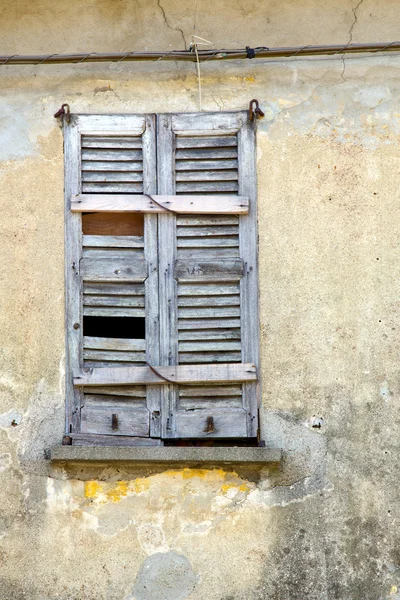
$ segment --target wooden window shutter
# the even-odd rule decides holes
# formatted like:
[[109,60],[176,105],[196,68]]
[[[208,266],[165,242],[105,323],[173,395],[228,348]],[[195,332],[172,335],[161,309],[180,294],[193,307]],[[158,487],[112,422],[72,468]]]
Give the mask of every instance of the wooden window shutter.
[[[257,383],[253,372],[258,365],[258,327],[257,238],[255,157],[255,133],[246,113],[224,114],[161,115],[158,119],[158,194],[182,197],[179,214],[159,214],[159,265],[160,313],[160,364],[192,369],[192,382],[188,385],[164,385],[162,391],[162,438],[255,438],[258,431]],[[227,203],[232,205],[232,197],[248,197],[249,208],[242,212],[239,201],[237,208],[222,214]],[[227,374],[215,383],[209,378],[209,370],[218,367]],[[254,376],[248,382],[243,375],[252,371]],[[192,214],[194,205],[202,207],[197,214]]]
[[[67,335],[68,339],[67,374],[67,396],[71,399],[67,417],[67,431],[77,444],[101,443],[108,444],[156,443],[160,435],[160,387],[149,384],[118,386],[108,374],[120,367],[142,367],[147,363],[159,365],[158,272],[157,215],[149,213],[142,216],[142,231],[135,231],[140,225],[128,212],[123,220],[114,209],[118,197],[130,198],[156,193],[156,146],[155,117],[148,115],[116,116],[76,115],[65,131],[66,209]],[[74,385],[71,373],[90,373],[95,377],[98,370],[103,373],[102,386]],[[119,323],[120,328],[135,327],[136,333],[116,335],[109,323]],[[89,205],[76,212],[73,206],[81,203],[81,198],[85,198]],[[103,329],[101,336],[95,334],[100,324]],[[111,334],[104,334],[108,326]],[[141,326],[144,334],[137,334]]]

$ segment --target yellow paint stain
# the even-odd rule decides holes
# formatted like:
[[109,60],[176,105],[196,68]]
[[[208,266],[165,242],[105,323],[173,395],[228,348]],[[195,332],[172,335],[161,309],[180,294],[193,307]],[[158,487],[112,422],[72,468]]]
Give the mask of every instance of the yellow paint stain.
[[150,479],[138,478],[135,480],[130,482],[129,485],[129,492],[131,493],[135,493],[137,494],[142,493],[149,490],[150,484]]
[[95,481],[86,481],[85,483],[84,490],[84,494],[86,498],[94,498],[99,495],[102,491],[103,487],[99,482]]
[[122,498],[127,496],[128,490],[128,483],[125,481],[120,481],[113,487],[108,491],[106,495],[108,500],[112,502],[120,502]]
[[396,586],[392,586],[390,592],[390,594],[394,594],[398,592],[398,587]]
[[244,78],[244,81],[247,82],[251,83],[255,82],[256,78],[257,77],[252,76],[248,76]]
[[221,486],[220,490],[223,495],[226,495],[231,489],[236,490],[240,492],[246,493],[250,491],[250,487],[245,484],[238,485],[235,483],[226,483]]

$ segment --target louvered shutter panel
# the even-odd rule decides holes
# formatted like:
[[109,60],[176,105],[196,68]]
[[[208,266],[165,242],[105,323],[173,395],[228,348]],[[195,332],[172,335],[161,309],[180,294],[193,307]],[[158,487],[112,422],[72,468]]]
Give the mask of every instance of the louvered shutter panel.
[[[198,365],[204,368],[208,365],[253,363],[258,366],[258,310],[255,157],[254,128],[248,122],[246,113],[227,114],[161,115],[158,125],[158,188],[160,194],[185,195],[189,212],[192,197],[202,195],[204,214],[185,214],[184,207],[179,215],[159,215],[160,283],[160,297],[165,300],[160,306],[161,350],[161,365]],[[233,380],[216,386],[202,380],[202,369],[198,368],[198,381],[190,385],[164,386],[162,397],[162,435],[166,438],[237,438],[256,437],[258,429],[257,384]],[[213,214],[228,195],[247,196],[250,200],[249,215]],[[207,202],[214,211],[207,214]]]
[[[144,218],[144,235],[82,235],[82,218],[80,214],[72,213],[67,206],[67,328],[69,339],[68,363],[71,371],[104,369],[108,367],[143,366],[147,360],[152,364],[159,363],[157,238],[157,215],[146,214]],[[156,163],[155,120],[153,116],[101,116],[77,115],[66,131],[66,170],[67,198],[74,198],[78,194],[91,194],[112,200],[117,195],[152,194],[156,192]],[[69,427],[74,443],[98,443],[103,436],[102,443],[117,435],[119,443],[134,443],[136,438],[160,438],[160,389],[156,386],[114,386],[111,379],[101,387],[81,386],[70,391],[74,400],[70,411],[71,419]],[[82,327],[84,317],[112,319],[128,317],[145,318],[145,339],[113,337],[112,333],[107,337],[86,334]]]

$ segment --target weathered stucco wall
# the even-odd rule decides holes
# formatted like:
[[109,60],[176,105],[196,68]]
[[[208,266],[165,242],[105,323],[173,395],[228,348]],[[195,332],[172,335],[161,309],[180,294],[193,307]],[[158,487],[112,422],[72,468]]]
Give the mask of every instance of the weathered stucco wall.
[[[1,269],[0,322],[0,600],[400,600],[400,585],[398,456],[400,427],[398,412],[399,386],[400,177],[399,128],[400,56],[207,64],[202,69],[204,111],[245,109],[251,97],[258,97],[266,116],[258,127],[258,149],[263,436],[269,445],[283,447],[285,457],[280,471],[261,472],[258,477],[218,469],[151,472],[128,467],[91,466],[50,467],[42,451],[62,439],[64,414],[63,175],[62,132],[52,115],[62,102],[69,102],[74,112],[186,112],[198,109],[195,66],[170,63],[1,68],[0,129]],[[58,3],[42,0],[33,3],[3,0],[0,10],[1,53],[20,53],[182,48],[193,32],[194,2],[115,0]],[[218,46],[279,45],[397,40],[400,21],[397,2],[347,1],[198,2],[196,33]],[[312,429],[313,416],[324,419],[321,429]]]

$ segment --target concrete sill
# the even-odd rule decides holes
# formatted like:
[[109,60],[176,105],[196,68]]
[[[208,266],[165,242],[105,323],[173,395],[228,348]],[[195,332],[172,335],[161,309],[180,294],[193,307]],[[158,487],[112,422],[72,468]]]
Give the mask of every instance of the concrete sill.
[[121,462],[130,462],[138,464],[181,465],[186,466],[219,464],[228,464],[260,466],[275,463],[281,463],[281,449],[257,447],[111,447],[103,446],[99,447],[89,446],[55,446],[48,452],[48,457],[51,461],[76,462],[106,462],[110,463]]

